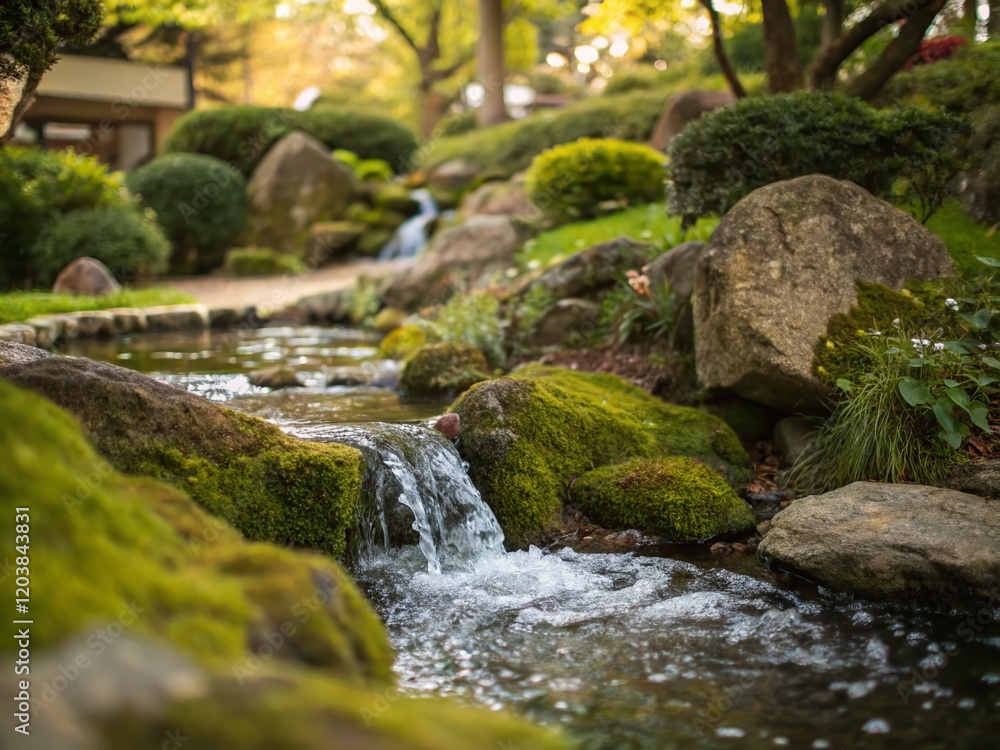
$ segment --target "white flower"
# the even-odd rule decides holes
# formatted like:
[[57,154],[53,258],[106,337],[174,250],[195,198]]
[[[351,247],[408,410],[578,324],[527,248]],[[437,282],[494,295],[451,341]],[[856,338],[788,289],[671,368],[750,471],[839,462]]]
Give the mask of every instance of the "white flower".
[[945,346],[944,344],[939,342],[940,343],[935,343],[933,346],[933,350],[936,351],[940,351],[944,350]]
[[945,306],[949,308],[954,311],[958,311],[959,307],[958,303],[955,299],[951,298],[947,298],[944,302]]
[[978,348],[982,350],[983,350],[987,349],[987,345],[985,344],[980,344]]
[[895,318],[892,322],[893,325],[898,327],[900,324],[901,323],[900,318]]

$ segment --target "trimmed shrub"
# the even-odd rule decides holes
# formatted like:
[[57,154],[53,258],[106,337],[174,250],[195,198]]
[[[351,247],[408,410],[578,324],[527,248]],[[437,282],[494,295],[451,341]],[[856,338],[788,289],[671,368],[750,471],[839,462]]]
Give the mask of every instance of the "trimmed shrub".
[[157,219],[174,246],[171,267],[176,273],[207,272],[222,264],[227,248],[246,225],[247,209],[246,181],[240,172],[219,159],[201,154],[176,153],[159,157],[134,171],[128,178],[128,185],[138,194],[143,205],[156,211]]
[[646,146],[613,139],[583,139],[553,148],[535,158],[526,176],[526,187],[531,201],[545,213],[557,219],[570,220],[593,216],[601,211],[602,205],[614,204],[617,209],[630,204],[644,204],[663,198],[665,174],[663,153]]
[[411,131],[391,118],[381,115],[345,108],[322,106],[294,115],[295,126],[309,133],[332,149],[350,150],[362,160],[376,159],[385,160],[396,173],[408,171],[409,160],[417,148],[417,141]]
[[181,117],[170,131],[165,146],[165,152],[199,153],[221,159],[248,176],[270,147],[290,130],[294,111],[287,109],[242,105],[221,107],[216,109],[192,111]]
[[87,256],[101,261],[121,280],[132,278],[138,274],[159,272],[165,268],[170,252],[170,244],[156,223],[151,212],[145,214],[134,209],[123,207],[87,208],[71,211],[55,220],[43,233],[32,249],[32,260],[37,269],[36,280],[41,283],[51,283],[61,270],[76,258]]
[[960,168],[959,149],[962,131],[960,122],[949,116],[918,109],[876,110],[858,100],[838,94],[798,92],[792,94],[746,99],[708,114],[688,125],[670,145],[669,211],[690,221],[712,213],[721,215],[755,189],[774,182],[815,173],[852,181],[878,196],[914,210],[925,220],[943,202],[945,182]]
[[523,119],[485,128],[478,128],[461,136],[439,139],[426,153],[422,151],[416,166],[430,170],[452,159],[463,159],[480,168],[482,177],[504,178],[527,168],[535,156],[548,148],[584,137],[647,141],[670,92],[666,91],[641,92],[628,95],[594,97],[561,109],[538,112]]
[[436,133],[439,137],[446,138],[457,136],[471,131],[477,129],[476,112],[473,110],[467,110],[459,113],[449,115],[443,118],[438,124],[436,128]]
[[124,186],[122,175],[109,173],[108,169],[95,158],[64,151],[59,152],[9,146],[0,148],[0,236],[0,286],[16,285],[21,286],[36,283],[36,269],[31,255],[32,249],[45,229],[64,214],[77,209],[110,208],[134,209],[137,202]]
[[305,269],[302,261],[293,255],[282,254],[268,248],[247,247],[233,249],[229,251],[226,257],[226,265],[233,274],[239,276],[260,276],[290,274],[299,273]]

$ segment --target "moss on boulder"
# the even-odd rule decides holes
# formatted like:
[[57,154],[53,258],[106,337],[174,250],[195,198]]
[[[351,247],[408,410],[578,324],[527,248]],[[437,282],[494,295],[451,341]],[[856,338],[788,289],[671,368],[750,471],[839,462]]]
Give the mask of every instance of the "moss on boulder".
[[613,530],[636,529],[679,542],[698,542],[725,532],[739,531],[754,526],[754,517],[750,509],[734,492],[720,475],[702,462],[684,456],[652,460],[638,459],[588,472],[575,481],[571,488],[571,502],[594,521]]
[[594,469],[639,457],[650,458],[680,455],[699,458],[737,487],[749,481],[749,459],[737,436],[721,419],[697,410],[665,403],[616,376],[534,365],[517,370],[514,375],[474,385],[450,409],[459,414],[463,429],[458,451],[470,464],[470,477],[496,515],[511,546],[520,547],[538,540],[549,529],[554,527],[571,481]]
[[332,443],[312,443],[292,438],[270,423],[222,407],[205,399],[127,369],[83,359],[53,356],[0,368],[0,378],[40,394],[76,416],[100,454],[122,473],[159,478],[185,491],[208,512],[225,520],[251,539],[314,548],[338,557],[345,549],[345,534],[353,523],[363,475],[362,457],[356,449]]
[[[392,651],[381,623],[341,566],[327,557],[244,540],[233,527],[204,513],[188,496],[156,480],[121,476],[86,443],[79,425],[66,413],[39,396],[0,381],[0,495],[12,520],[15,507],[30,507],[33,586],[45,595],[32,599],[32,698],[38,747],[158,748],[165,737],[181,736],[195,748],[322,749],[327,747],[446,750],[496,746],[501,740],[540,750],[566,747],[559,734],[531,726],[508,715],[462,707],[445,699],[419,700],[403,697],[392,684]],[[8,638],[0,653],[13,659],[17,643]],[[67,681],[67,664],[76,671]]]
[[378,348],[378,356],[384,359],[403,360],[414,354],[418,350],[427,343],[427,334],[423,328],[414,324],[403,325],[388,333],[382,340]]
[[400,394],[407,397],[446,395],[454,396],[464,391],[476,383],[489,379],[489,366],[483,353],[473,346],[458,341],[424,345],[408,359],[402,371],[399,386]]

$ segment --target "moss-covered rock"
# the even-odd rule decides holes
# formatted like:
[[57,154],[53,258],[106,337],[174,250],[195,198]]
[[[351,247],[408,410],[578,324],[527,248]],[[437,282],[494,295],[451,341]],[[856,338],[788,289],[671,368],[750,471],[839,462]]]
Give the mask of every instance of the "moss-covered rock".
[[945,303],[946,298],[962,296],[961,281],[952,277],[929,281],[915,280],[907,283],[902,290],[896,290],[881,284],[861,281],[856,282],[858,303],[847,312],[833,315],[828,322],[826,334],[819,339],[814,350],[814,370],[818,378],[832,384],[839,378],[852,375],[862,360],[856,345],[859,339],[875,332],[885,335],[897,335],[904,333],[915,336],[923,329],[933,330],[951,320],[954,314]]
[[404,311],[390,307],[381,310],[374,318],[372,322],[372,329],[386,334],[402,326],[409,314]]
[[749,481],[749,459],[736,435],[721,419],[697,410],[665,403],[614,375],[575,372],[565,369],[532,365],[516,371],[514,375],[478,384],[469,389],[450,409],[460,415],[463,430],[458,450],[470,464],[470,477],[498,518],[509,544],[517,548],[537,540],[546,530],[554,526],[571,481],[593,469],[639,457],[651,458],[681,455],[699,458],[737,487]]
[[480,350],[468,344],[457,342],[445,342],[424,345],[408,359],[402,371],[398,389],[401,395],[409,397],[440,395],[457,395],[477,383],[490,378],[488,362]]
[[409,357],[427,343],[427,333],[421,326],[410,324],[395,329],[388,333],[382,340],[378,348],[378,356],[384,359],[403,360]]
[[574,505],[597,523],[614,530],[636,529],[679,542],[698,542],[725,532],[739,531],[754,526],[754,517],[750,509],[734,492],[720,475],[702,462],[684,456],[654,460],[638,459],[588,472],[574,482],[571,489],[571,499]]
[[343,445],[312,443],[289,437],[272,424],[223,407],[138,373],[108,364],[67,357],[47,357],[35,361],[0,367],[0,378],[36,392],[70,412],[81,422],[98,452],[118,470],[127,474],[155,477],[183,489],[206,510],[232,524],[249,538],[313,548],[338,556],[345,550],[345,533],[353,523],[363,472],[360,452]]
[[[231,526],[206,514],[187,496],[152,479],[123,477],[92,451],[73,418],[42,398],[0,380],[0,499],[12,520],[15,507],[30,507],[32,586],[44,595],[32,599],[32,735],[38,747],[153,748],[172,741],[190,748],[290,749],[357,748],[460,750],[470,747],[493,747],[503,740],[542,750],[566,747],[558,734],[530,726],[507,715],[462,707],[446,700],[416,700],[404,697],[392,686],[391,651],[383,626],[340,565],[326,557],[244,540]],[[0,653],[13,660],[17,642],[7,638]]]
[[148,478],[125,478],[92,451],[73,418],[42,398],[0,380],[0,452],[5,458],[0,475],[0,495],[13,518],[13,506],[30,507],[32,586],[51,595],[32,599],[32,645],[42,649],[96,622],[119,622],[132,633],[171,643],[193,659],[226,668],[241,661],[283,623],[293,623],[295,630],[275,658],[318,665],[346,677],[389,680],[392,653],[378,620],[341,566],[328,558],[245,541],[230,525],[205,513],[185,494]]

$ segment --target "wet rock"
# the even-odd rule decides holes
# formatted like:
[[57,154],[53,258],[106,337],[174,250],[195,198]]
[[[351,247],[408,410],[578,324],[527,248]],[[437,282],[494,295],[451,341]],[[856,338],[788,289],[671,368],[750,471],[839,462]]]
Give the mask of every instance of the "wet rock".
[[406,361],[401,374],[398,389],[401,396],[414,397],[441,395],[458,395],[474,384],[490,378],[488,363],[480,350],[467,344],[456,342],[445,342],[424,345]]
[[710,550],[710,554],[722,556],[730,554],[733,552],[733,548],[731,544],[726,542],[716,542],[711,545]]
[[433,426],[437,430],[443,434],[449,440],[454,440],[461,435],[461,421],[459,415],[454,413],[448,413],[437,419]]
[[60,326],[56,321],[46,317],[37,317],[28,320],[25,324],[33,327],[35,334],[35,340],[33,344],[39,348],[50,349],[54,347],[60,336]]
[[209,325],[214,330],[234,330],[238,328],[252,328],[257,326],[261,323],[256,306],[248,306],[244,307],[233,307],[213,308],[208,311]]
[[277,365],[259,369],[249,373],[247,377],[251,385],[276,390],[293,387],[302,387],[304,384],[298,372],[293,368],[283,365]]
[[898,290],[910,279],[932,279],[954,274],[954,265],[942,240],[906,213],[874,197],[856,185],[818,174],[767,185],[744,198],[724,217],[696,266],[693,299],[697,373],[705,388],[730,388],[740,396],[792,412],[821,412],[830,388],[813,374],[814,347],[835,313],[844,313],[858,303],[856,281],[877,282]]
[[82,257],[73,261],[59,273],[53,286],[53,293],[60,294],[83,295],[100,297],[119,292],[123,289],[106,265],[94,258]]
[[209,327],[209,311],[204,305],[196,304],[188,305],[176,305],[145,308],[145,312],[149,332],[199,331]]
[[1000,520],[995,501],[953,490],[917,485],[898,485],[858,482],[823,495],[801,498],[775,516],[760,546],[761,553],[780,565],[787,566],[836,591],[846,592],[867,598],[925,602],[946,607],[981,608],[1000,590]]
[[145,313],[142,309],[132,308],[115,308],[104,311],[113,316],[114,324],[117,334],[121,335],[137,333],[145,333],[148,329],[148,320]]
[[33,347],[36,343],[36,332],[33,326],[23,323],[9,323],[0,326],[0,342],[11,342],[25,344]]
[[338,290],[312,295],[304,297],[297,302],[294,309],[305,317],[306,321],[313,324],[334,323],[332,324],[350,322],[353,291],[350,287]]
[[114,314],[106,311],[90,311],[70,314],[75,322],[78,336],[84,338],[111,338],[117,335],[118,331],[116,327]]
[[818,428],[817,421],[799,416],[791,416],[781,420],[774,426],[773,440],[777,449],[782,455],[786,466],[792,465],[810,445]]
[[337,219],[351,202],[357,191],[354,175],[348,169],[332,158],[330,149],[313,137],[300,131],[293,131],[279,140],[268,152],[253,171],[247,186],[250,208],[249,212],[251,244],[287,253],[301,253],[306,248],[310,228],[317,221]]
[[385,305],[408,311],[447,300],[457,288],[471,289],[487,285],[497,274],[513,266],[513,258],[521,244],[517,232],[508,217],[501,216],[474,216],[461,224],[440,232],[434,236],[424,254],[419,257],[413,267],[389,277],[381,284],[380,293]]

